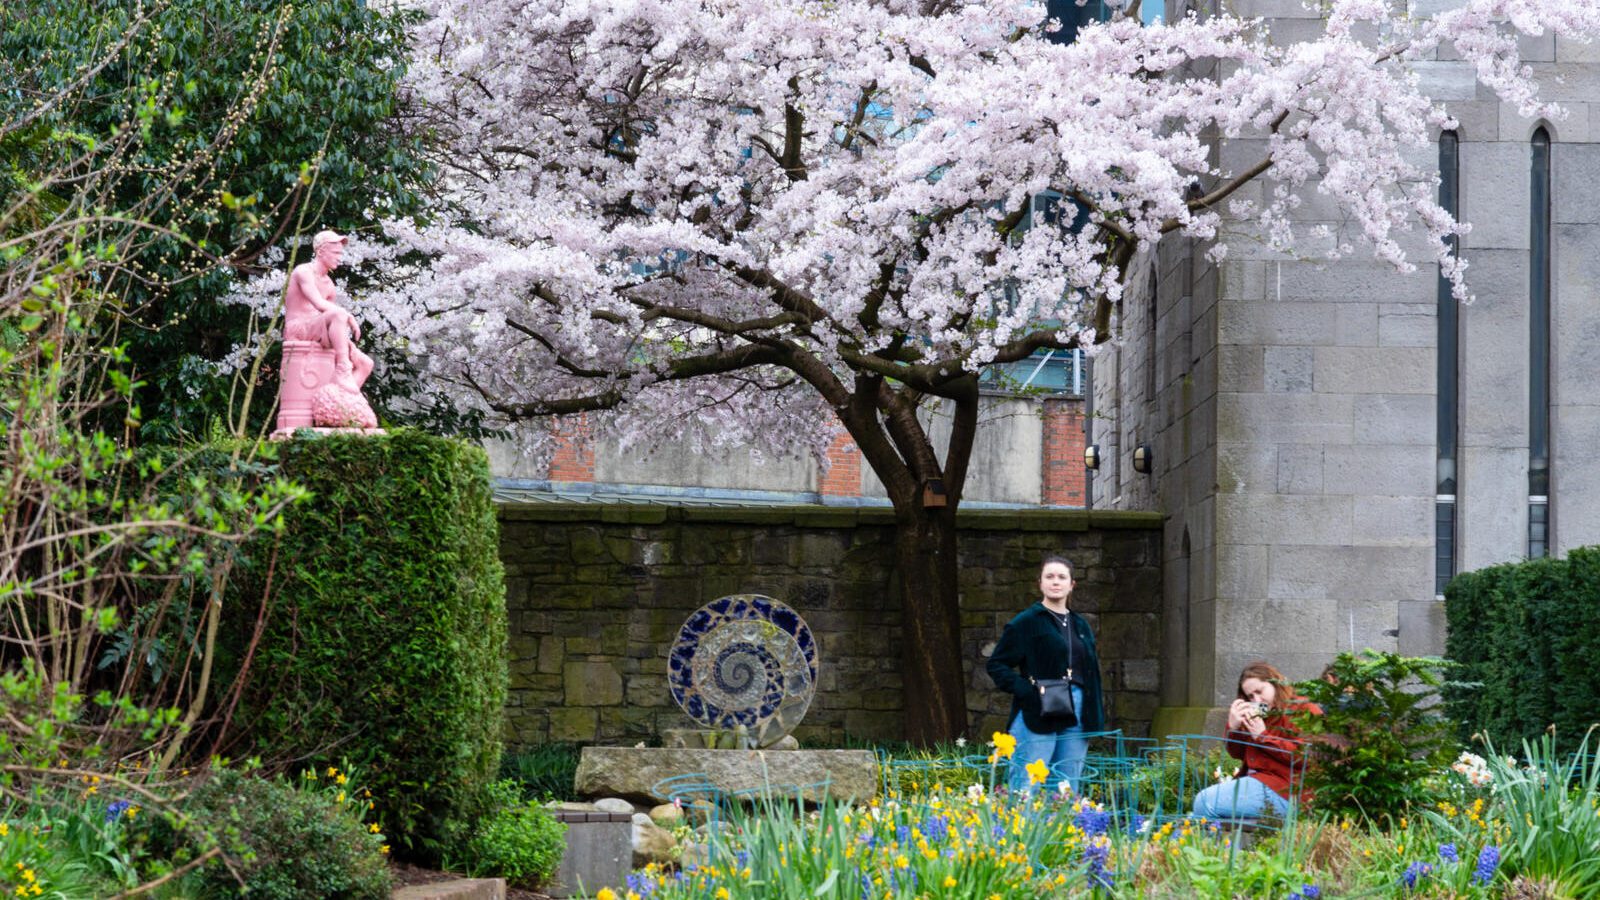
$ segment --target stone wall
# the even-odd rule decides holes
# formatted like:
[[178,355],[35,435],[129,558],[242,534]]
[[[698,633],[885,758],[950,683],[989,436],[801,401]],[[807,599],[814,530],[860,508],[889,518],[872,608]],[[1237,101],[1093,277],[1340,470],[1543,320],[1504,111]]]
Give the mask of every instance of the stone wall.
[[[892,583],[892,512],[885,508],[790,507],[742,509],[650,506],[529,504],[501,506],[502,556],[506,568],[511,657],[506,739],[512,748],[552,741],[627,743],[652,740],[665,728],[692,726],[670,698],[666,681],[668,649],[684,619],[700,605],[727,594],[765,593],[798,609],[816,635],[820,650],[819,691],[797,736],[808,741],[836,743],[848,738],[895,739],[902,733],[901,678],[896,650],[901,616]],[[1002,728],[1010,699],[994,691],[981,664],[1007,620],[1037,597],[1037,566],[1042,555],[1059,551],[1074,561],[1079,582],[1075,605],[1097,629],[1112,722],[1130,734],[1145,735],[1158,703],[1160,686],[1161,520],[1157,514],[1079,510],[964,511],[960,517],[963,651],[975,737]]]

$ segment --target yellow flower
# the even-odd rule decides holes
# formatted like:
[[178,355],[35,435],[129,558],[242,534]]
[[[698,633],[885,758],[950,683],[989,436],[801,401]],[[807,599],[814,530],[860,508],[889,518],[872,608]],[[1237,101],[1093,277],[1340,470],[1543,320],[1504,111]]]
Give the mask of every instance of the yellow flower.
[[996,749],[996,753],[1003,758],[1009,758],[1014,754],[1017,742],[1015,737],[1007,733],[1001,732],[994,732],[992,736],[992,742]]
[[369,824],[369,832],[375,834],[380,833],[380,826],[375,822]]
[[346,798],[345,792],[341,790],[338,793],[336,797],[336,802],[343,804]]
[[617,896],[613,890],[609,888],[602,888],[597,894],[595,900],[617,900]]
[[338,772],[337,768],[330,766],[327,770],[326,774],[330,777],[336,776]]
[[953,888],[958,884],[957,879],[953,876],[947,875],[943,882],[943,887],[947,888]]
[[386,844],[380,847],[380,854],[388,854],[390,851],[390,845]]
[[347,776],[341,773],[335,777],[336,784],[343,785],[347,782]]
[[26,881],[32,882],[36,880],[36,877],[34,871],[30,869],[25,869],[22,873],[22,878]]
[[1037,784],[1045,781],[1049,774],[1049,768],[1045,762],[1041,759],[1037,759],[1033,762],[1028,764],[1025,768],[1031,783]]
[[22,885],[18,885],[15,892],[19,896],[27,896],[27,887]]
[[714,895],[717,900],[729,900],[730,894],[728,890],[724,887],[719,886]]
[[901,869],[906,869],[909,865],[909,860],[905,855],[901,854],[896,856],[894,863],[896,868]]
[[640,895],[636,892],[629,890],[625,896],[625,900],[641,900]]
[[5,822],[0,822],[0,838],[8,835],[9,831],[9,827]]

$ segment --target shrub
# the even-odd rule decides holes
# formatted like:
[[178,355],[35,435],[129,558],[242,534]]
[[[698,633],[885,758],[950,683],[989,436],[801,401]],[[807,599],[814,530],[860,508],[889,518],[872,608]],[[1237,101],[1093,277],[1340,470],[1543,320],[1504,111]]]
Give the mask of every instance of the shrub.
[[[286,515],[281,538],[254,542],[252,574],[270,585],[271,603],[235,721],[248,737],[248,752],[270,760],[311,759],[321,766],[340,758],[371,774],[378,816],[398,847],[427,862],[437,858],[445,822],[471,815],[477,796],[498,775],[507,672],[504,586],[486,457],[481,449],[465,442],[404,430],[381,437],[335,436],[287,441],[271,448],[282,474],[309,488],[313,496]],[[250,656],[245,630],[235,634],[235,655]]]
[[243,888],[226,865],[210,864],[199,875],[201,897],[245,896],[267,900],[304,900],[308,898],[384,899],[390,897],[390,877],[382,846],[383,837],[361,823],[365,800],[357,797],[354,786],[334,794],[315,786],[297,786],[282,778],[267,778],[231,770],[219,770],[197,788],[186,801],[185,810],[199,826],[216,834],[244,882]]
[[450,862],[452,868],[460,867],[471,877],[500,876],[514,884],[537,885],[547,880],[555,870],[564,852],[566,826],[555,819],[550,812],[522,798],[520,782],[508,778],[486,788],[487,813],[470,830],[464,829],[456,852]]
[[1459,683],[1445,692],[1451,715],[1460,723],[1462,740],[1479,731],[1505,747],[1536,740],[1553,724],[1558,743],[1571,749],[1582,739],[1590,725],[1600,721],[1600,668],[1592,663],[1600,654],[1600,619],[1593,615],[1594,598],[1600,595],[1600,547],[1573,549],[1565,559],[1550,558],[1486,568],[1457,576],[1446,589],[1447,639],[1446,656],[1460,664]]
[[1453,755],[1450,723],[1441,715],[1435,701],[1447,661],[1432,657],[1406,657],[1367,649],[1358,654],[1341,652],[1330,668],[1331,681],[1320,679],[1296,684],[1297,691],[1323,708],[1322,715],[1296,713],[1296,726],[1313,741],[1304,781],[1319,812],[1336,816],[1363,817],[1385,826],[1433,799],[1428,780],[1443,771]]

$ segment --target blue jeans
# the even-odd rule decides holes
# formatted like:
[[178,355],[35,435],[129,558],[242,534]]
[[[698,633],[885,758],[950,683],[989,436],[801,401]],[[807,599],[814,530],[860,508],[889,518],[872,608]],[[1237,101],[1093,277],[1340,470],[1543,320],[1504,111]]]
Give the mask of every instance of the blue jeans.
[[[1033,788],[1025,768],[1030,763],[1042,759],[1050,768],[1050,773],[1042,787],[1046,790],[1055,790],[1064,778],[1075,793],[1081,792],[1081,777],[1087,751],[1087,740],[1080,724],[1054,733],[1036,733],[1027,728],[1020,711],[1009,726],[1009,733],[1018,742],[1010,763],[1009,786],[1014,793]],[[1075,709],[1083,709],[1083,694],[1081,686],[1074,685],[1071,690]]]
[[1193,805],[1193,815],[1212,821],[1251,818],[1257,818],[1268,812],[1280,817],[1286,816],[1289,802],[1258,780],[1249,776],[1212,785],[1202,790],[1196,795]]

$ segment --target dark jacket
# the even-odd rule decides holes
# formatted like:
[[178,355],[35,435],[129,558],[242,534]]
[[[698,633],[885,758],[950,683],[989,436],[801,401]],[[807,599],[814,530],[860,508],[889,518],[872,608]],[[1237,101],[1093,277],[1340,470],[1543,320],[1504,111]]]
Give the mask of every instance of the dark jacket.
[[[1060,723],[1040,718],[1037,688],[1030,683],[1029,677],[1059,678],[1064,676],[1068,667],[1069,648],[1057,618],[1040,603],[1036,602],[1013,618],[1007,625],[987,664],[987,671],[997,688],[1012,694],[1013,702],[1007,721],[1012,722],[1020,709],[1027,729],[1036,733],[1053,733],[1063,729]],[[1088,622],[1080,615],[1072,612],[1070,619],[1083,646],[1088,648],[1088,659],[1074,658],[1072,663],[1083,679],[1083,705],[1078,711],[1079,722],[1085,731],[1099,731],[1105,728],[1100,667],[1094,636]]]

